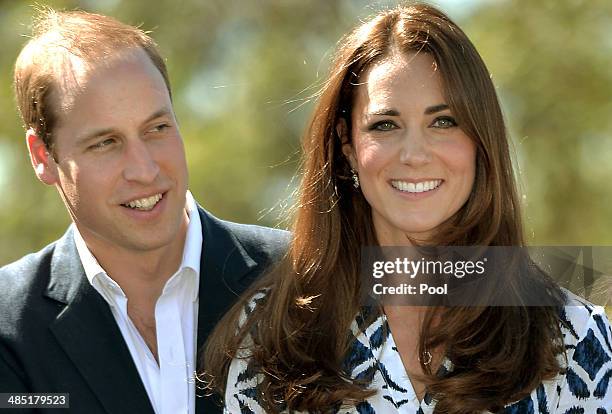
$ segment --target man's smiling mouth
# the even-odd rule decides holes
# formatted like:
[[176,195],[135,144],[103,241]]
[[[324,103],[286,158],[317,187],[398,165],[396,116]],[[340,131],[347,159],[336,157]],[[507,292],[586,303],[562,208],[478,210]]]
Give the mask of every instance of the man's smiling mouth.
[[152,196],[144,198],[133,200],[127,203],[122,204],[122,206],[138,210],[144,211],[148,211],[152,210],[163,197],[162,193],[159,193]]

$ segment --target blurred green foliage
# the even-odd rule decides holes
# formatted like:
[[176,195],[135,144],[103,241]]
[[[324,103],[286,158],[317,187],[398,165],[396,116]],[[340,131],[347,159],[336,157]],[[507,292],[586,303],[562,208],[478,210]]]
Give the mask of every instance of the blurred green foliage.
[[[174,91],[175,104],[187,150],[190,173],[190,187],[197,200],[215,214],[229,220],[283,226],[278,214],[289,202],[299,158],[299,139],[313,105],[311,98],[324,78],[333,48],[340,37],[361,18],[395,2],[371,3],[360,0],[317,1],[287,0],[178,0],[138,1],[105,0],[59,1],[39,2],[57,8],[77,8],[103,13],[151,31],[167,59]],[[516,150],[529,242],[540,244],[612,244],[612,162],[612,2],[579,0],[446,1],[437,2],[461,25],[481,53],[497,85]],[[0,183],[4,189],[0,202],[0,264],[7,263],[58,238],[70,220],[55,190],[38,183],[31,170],[11,89],[12,65],[27,36],[33,9],[29,1],[0,1],[0,144]]]

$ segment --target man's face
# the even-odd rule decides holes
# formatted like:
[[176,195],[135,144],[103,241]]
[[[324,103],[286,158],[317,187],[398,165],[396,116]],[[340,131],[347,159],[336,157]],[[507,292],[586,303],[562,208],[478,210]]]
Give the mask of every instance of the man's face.
[[90,70],[78,80],[77,92],[69,97],[55,97],[60,101],[57,126],[53,132],[57,165],[49,159],[49,170],[79,230],[92,250],[101,249],[111,252],[119,250],[138,252],[150,251],[182,242],[186,226],[185,198],[188,178],[184,149],[168,92],[161,74],[142,50],[134,50],[108,64]]

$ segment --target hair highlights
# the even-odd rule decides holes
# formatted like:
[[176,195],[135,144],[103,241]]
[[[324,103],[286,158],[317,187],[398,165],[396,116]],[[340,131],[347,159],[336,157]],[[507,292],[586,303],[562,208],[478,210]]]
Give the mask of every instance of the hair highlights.
[[[263,377],[258,389],[270,413],[285,409],[324,412],[339,404],[360,401],[375,392],[350,379],[342,364],[350,345],[349,327],[360,310],[359,264],[361,247],[377,244],[372,224],[370,207],[361,193],[353,187],[349,165],[342,152],[342,143],[336,129],[344,121],[350,138],[350,116],[360,75],[384,58],[394,54],[427,53],[433,57],[444,83],[444,92],[451,110],[463,130],[477,146],[476,179],[469,199],[456,214],[440,226],[430,245],[524,245],[520,211],[505,125],[494,87],[484,63],[467,36],[445,15],[431,6],[418,4],[380,12],[341,40],[327,81],[323,87],[309,125],[303,137],[302,179],[293,230],[293,240],[286,259],[255,286],[224,318],[209,341],[202,362],[214,389],[223,390],[223,380],[232,358],[241,355],[243,339],[250,332],[254,342],[247,347],[253,366]],[[543,380],[555,376],[560,368],[555,357],[561,352],[557,310],[552,308],[480,308],[430,309],[421,330],[419,353],[441,346],[456,368],[450,375],[439,379],[422,363],[428,393],[438,401],[435,412],[460,413],[494,411],[530,392]],[[267,288],[266,302],[259,304],[245,324],[240,325],[240,315],[245,302],[256,289]]]

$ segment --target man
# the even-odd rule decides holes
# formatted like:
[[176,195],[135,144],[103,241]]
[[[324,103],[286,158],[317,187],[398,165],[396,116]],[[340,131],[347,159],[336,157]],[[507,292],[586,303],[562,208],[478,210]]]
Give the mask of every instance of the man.
[[37,23],[34,34],[17,59],[15,70],[15,88],[18,105],[26,128],[26,140],[34,170],[41,182],[56,187],[73,221],[66,234],[55,243],[0,270],[0,392],[15,394],[27,392],[68,393],[71,413],[213,413],[222,411],[212,398],[200,396],[194,375],[197,365],[196,351],[202,346],[216,322],[253,279],[283,254],[287,233],[260,227],[234,224],[218,220],[197,205],[187,190],[188,180],[184,149],[173,109],[167,71],[152,39],[140,30],[107,17],[81,12],[55,12],[47,9]]

